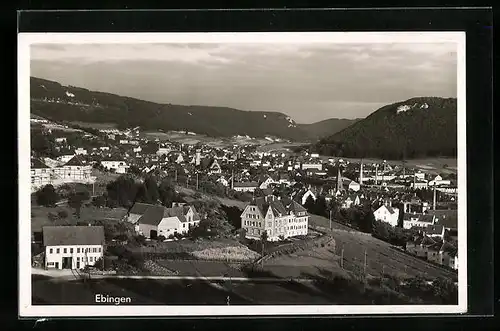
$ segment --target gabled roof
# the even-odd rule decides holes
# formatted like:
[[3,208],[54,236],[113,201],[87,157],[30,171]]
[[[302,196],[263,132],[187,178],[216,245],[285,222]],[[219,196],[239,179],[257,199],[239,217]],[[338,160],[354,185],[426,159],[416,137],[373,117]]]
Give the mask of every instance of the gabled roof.
[[444,229],[445,228],[441,225],[429,225],[428,227],[427,225],[426,231],[425,229],[426,234],[431,235],[435,235],[442,234]]
[[159,225],[164,216],[164,209],[166,209],[162,206],[154,206],[154,205],[150,207],[146,209],[146,210],[138,220],[137,223],[140,224],[145,224],[152,225],[156,226]]
[[163,218],[172,217],[176,217],[182,222],[186,222],[185,214],[183,205],[178,207],[166,208],[164,208],[163,213]]
[[83,161],[79,155],[75,155],[74,157],[69,160],[69,161],[64,164],[64,166],[84,166],[84,165]]
[[31,158],[31,169],[40,169],[49,168],[45,163],[38,158]]
[[458,249],[454,246],[451,244],[447,242],[444,242],[441,247],[440,250],[442,252],[454,257],[457,256]]
[[419,217],[418,222],[425,223],[433,223],[434,219],[433,215],[425,214],[423,214]]
[[302,205],[295,201],[291,199],[287,198],[283,198],[281,201],[288,212],[292,211],[293,212],[295,213],[300,212],[307,212],[307,211]]
[[235,182],[234,185],[234,187],[256,187],[258,186],[257,182]]
[[404,221],[409,221],[409,220],[417,218],[417,221],[419,217],[423,215],[422,213],[404,213],[403,218]]
[[429,210],[427,213],[430,215],[434,215],[437,219],[437,224],[443,225],[445,228],[456,229],[457,227],[458,218],[458,214],[457,210]]
[[42,228],[43,236],[43,244],[46,246],[79,245],[102,245],[105,243],[104,234],[104,226],[46,226]]
[[155,207],[155,205],[143,203],[140,203],[136,202],[129,211],[130,214],[137,214],[141,215],[145,213],[147,209],[151,207]]
[[392,214],[396,213],[396,209],[390,206],[385,206],[390,213]]

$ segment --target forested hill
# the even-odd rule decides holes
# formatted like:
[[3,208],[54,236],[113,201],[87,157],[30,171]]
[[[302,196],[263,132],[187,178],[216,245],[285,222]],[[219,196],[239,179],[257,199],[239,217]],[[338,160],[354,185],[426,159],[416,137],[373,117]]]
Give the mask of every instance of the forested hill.
[[322,139],[311,147],[311,150],[324,155],[333,155],[347,157],[369,157],[389,159],[432,157],[442,156],[447,157],[456,157],[457,151],[457,98],[418,97],[385,106],[377,110],[366,118],[357,122],[345,129],[337,133]]
[[361,119],[344,119],[332,118],[329,119],[310,124],[298,124],[299,127],[307,132],[308,136],[317,140],[326,136],[329,136],[342,130],[350,126]]
[[[99,92],[72,86],[64,86],[56,82],[38,78],[31,77],[30,81],[31,101],[31,113],[56,121],[76,121],[94,123],[116,123],[119,129],[140,126],[143,130],[186,131],[220,137],[239,135],[247,135],[253,137],[263,137],[268,136],[300,141],[313,139],[336,132],[335,125],[331,126],[327,129],[324,125],[319,128],[312,125],[299,125],[290,117],[283,113],[273,112],[246,111],[224,107],[196,106],[190,106],[156,103],[108,93]],[[346,127],[341,125],[340,129]]]

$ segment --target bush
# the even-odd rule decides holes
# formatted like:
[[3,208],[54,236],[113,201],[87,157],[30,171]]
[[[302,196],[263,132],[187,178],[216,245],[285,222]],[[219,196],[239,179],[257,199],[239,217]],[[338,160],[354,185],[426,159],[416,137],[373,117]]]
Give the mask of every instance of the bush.
[[36,192],[36,200],[38,205],[45,206],[49,206],[47,207],[53,206],[58,202],[60,198],[56,191],[55,190],[54,186],[50,184],[48,184]]
[[158,240],[156,241],[163,242],[166,238],[166,237],[162,235],[159,235],[156,239]]

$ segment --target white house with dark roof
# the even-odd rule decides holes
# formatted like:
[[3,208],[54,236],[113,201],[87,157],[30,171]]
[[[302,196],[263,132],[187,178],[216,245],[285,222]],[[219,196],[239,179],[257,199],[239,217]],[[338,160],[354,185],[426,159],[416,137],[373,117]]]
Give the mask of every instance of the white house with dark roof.
[[272,195],[265,196],[254,199],[244,210],[241,215],[241,225],[245,232],[245,237],[260,240],[263,232],[267,232],[268,240],[273,241],[278,241],[280,237],[285,238],[301,235],[307,235],[308,231],[308,222],[309,216],[306,209],[297,202],[287,198],[280,199]]
[[399,213],[399,209],[391,206],[387,203],[386,203],[373,212],[375,219],[375,220],[385,222],[389,224],[394,227],[398,226]]
[[437,238],[435,239],[443,240],[444,238],[445,230],[444,226],[440,225],[428,225],[424,230],[424,234],[432,238]]
[[257,182],[234,182],[233,187],[234,190],[240,192],[254,192],[258,187],[259,186]]
[[187,233],[190,228],[198,225],[201,219],[194,206],[184,205],[175,205],[171,208],[167,208],[163,206],[140,203],[135,203],[128,213],[126,220],[134,225],[137,232],[143,235],[147,238],[155,238],[161,235],[167,238],[171,235]]
[[88,265],[92,266],[103,256],[105,243],[104,230],[104,226],[47,226],[42,228],[43,241],[45,260],[45,268],[64,269],[81,269]]
[[118,174],[125,174],[130,166],[123,160],[103,160],[102,162],[101,160],[101,164],[105,169],[109,170],[113,170]]
[[403,228],[406,229],[410,229],[415,227],[423,229],[431,225],[434,225],[436,220],[434,216],[430,214],[425,214],[413,212],[414,213],[404,213],[403,218]]

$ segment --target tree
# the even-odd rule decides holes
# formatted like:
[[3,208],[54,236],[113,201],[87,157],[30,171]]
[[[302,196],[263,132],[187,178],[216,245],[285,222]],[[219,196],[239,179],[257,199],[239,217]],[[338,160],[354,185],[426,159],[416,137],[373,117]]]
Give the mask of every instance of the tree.
[[174,184],[168,179],[164,179],[160,184],[159,188],[158,189],[159,200],[160,200],[163,206],[170,207],[177,197],[177,193],[176,193]]
[[135,201],[138,189],[138,186],[134,180],[131,176],[122,175],[114,181],[110,183],[106,186],[108,197],[108,204],[112,205],[114,203],[109,201],[114,201],[116,205],[121,206],[126,208],[130,207],[133,203]]
[[106,205],[106,199],[104,195],[99,195],[101,196],[94,197],[92,201],[92,203],[95,207],[100,208]]
[[143,184],[139,185],[137,190],[136,201],[153,204],[157,202],[160,198],[158,186],[155,177],[151,176],[147,176],[145,179]]
[[67,211],[65,210],[59,210],[57,214],[60,219],[65,219],[69,216]]
[[73,208],[75,209],[76,214],[79,219],[81,215],[81,208],[84,202],[90,198],[90,194],[87,190],[83,191],[75,192],[69,195],[68,200],[68,205]]
[[156,238],[157,240],[157,241],[161,242],[165,241],[166,237],[162,235],[160,235]]
[[264,230],[261,235],[261,236],[260,240],[261,238],[262,250],[262,256],[264,256],[265,243],[266,243],[268,239],[268,235],[266,230]]
[[50,184],[49,184],[47,185],[46,185],[38,191],[36,193],[36,200],[39,205],[46,206],[54,206],[59,200],[59,196],[55,190],[54,186]]
[[310,213],[314,213],[315,205],[315,201],[313,197],[309,195],[307,198],[305,203],[304,206],[307,210]]

